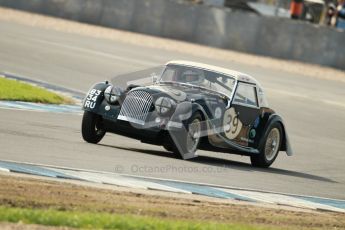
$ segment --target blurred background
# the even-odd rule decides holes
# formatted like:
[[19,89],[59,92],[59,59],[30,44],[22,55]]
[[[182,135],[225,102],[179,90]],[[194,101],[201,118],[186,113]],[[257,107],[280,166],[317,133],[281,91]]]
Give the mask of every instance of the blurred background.
[[0,6],[8,7],[72,20],[97,25],[156,36],[180,40],[225,49],[277,58],[293,60],[328,66],[345,70],[345,48],[342,44],[345,36],[345,0],[214,0],[83,0],[0,0]]
[[327,25],[343,29],[345,28],[343,22],[344,18],[344,5],[345,1],[339,0],[176,0],[179,2],[190,2],[196,4],[202,4],[219,7],[228,7],[236,10],[240,10],[246,12],[250,12],[266,16],[272,16],[302,20],[317,24]]

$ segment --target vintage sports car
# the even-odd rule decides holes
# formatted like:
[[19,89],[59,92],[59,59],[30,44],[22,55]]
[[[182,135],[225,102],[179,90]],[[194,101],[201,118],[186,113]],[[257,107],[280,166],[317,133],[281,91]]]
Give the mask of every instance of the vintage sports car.
[[[250,156],[252,165],[259,167],[269,167],[274,161],[280,151],[285,151],[288,155],[292,155],[288,137],[282,118],[269,107],[262,88],[255,79],[245,74],[214,66],[186,61],[170,61],[159,72],[155,72],[152,76],[150,84],[131,84],[125,88],[121,88],[112,82],[107,81],[95,84],[88,92],[83,103],[82,135],[84,140],[90,143],[98,143],[104,136],[106,132],[114,133],[137,139],[145,143],[160,145],[183,159],[188,159],[197,156],[196,152],[198,149],[211,151],[244,155]],[[131,79],[127,75],[116,79]],[[147,79],[148,75],[143,73],[142,78]]]

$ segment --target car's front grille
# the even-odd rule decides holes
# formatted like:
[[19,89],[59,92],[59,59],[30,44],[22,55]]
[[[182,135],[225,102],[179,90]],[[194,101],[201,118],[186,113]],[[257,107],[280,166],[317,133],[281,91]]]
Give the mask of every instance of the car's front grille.
[[151,95],[147,92],[142,90],[135,90],[133,91],[128,93],[123,103],[119,114],[118,119],[136,123],[139,124],[144,125],[151,106],[153,101],[153,99]]

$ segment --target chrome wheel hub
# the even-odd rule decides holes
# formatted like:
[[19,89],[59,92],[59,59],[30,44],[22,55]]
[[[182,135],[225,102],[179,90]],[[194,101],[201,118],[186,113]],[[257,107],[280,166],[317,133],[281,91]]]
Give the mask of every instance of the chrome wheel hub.
[[189,153],[193,153],[195,152],[200,141],[201,124],[199,119],[194,119],[190,125],[189,124],[189,128],[187,138],[187,149]]
[[273,160],[279,151],[280,143],[280,133],[278,128],[273,128],[268,135],[266,140],[265,147],[265,156],[267,160],[268,161],[269,161]]

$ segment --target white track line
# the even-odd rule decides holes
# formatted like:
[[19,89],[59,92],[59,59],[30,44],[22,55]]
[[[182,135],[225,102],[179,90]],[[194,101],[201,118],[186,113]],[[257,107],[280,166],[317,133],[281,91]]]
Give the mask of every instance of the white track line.
[[310,100],[316,102],[320,102],[324,103],[328,105],[334,106],[341,107],[345,108],[345,103],[343,103],[338,101],[334,101],[326,99],[318,99],[311,96],[310,95],[302,94],[290,91],[280,90],[282,89],[265,88],[268,93],[268,94],[283,95],[287,96],[296,97],[303,99]]
[[[111,174],[111,176],[103,173],[99,173],[80,171],[67,170],[57,169],[54,168],[54,170],[70,176],[97,183],[109,184],[119,186],[144,189],[158,190],[179,193],[184,193],[191,194],[191,192],[184,190],[178,189],[152,182],[144,181],[132,178],[128,178],[128,177],[125,178],[119,175],[115,175]],[[50,170],[53,168],[51,168],[43,167]]]
[[[124,176],[120,174],[116,174],[109,172],[89,172],[86,170],[64,169],[53,167],[48,167],[44,166],[43,168],[52,170],[83,180],[96,183],[113,185],[132,188],[147,189],[162,191],[179,193],[192,194],[191,191],[179,189],[165,185],[163,185],[158,182],[145,181],[141,180],[131,177]],[[344,209],[335,207],[331,205],[324,204],[317,202],[305,200],[305,198],[301,197],[294,197],[289,195],[275,194],[264,192],[251,191],[216,187],[205,186],[206,188],[208,187],[229,193],[249,198],[258,202],[271,204],[288,206],[306,209],[330,211],[336,212],[345,213]],[[27,164],[29,165],[42,166],[34,164]],[[21,164],[16,162],[14,163]]]
[[326,199],[344,202],[345,200],[338,199],[332,198],[328,198],[316,196],[305,195],[289,193],[278,192],[266,190],[254,189],[238,187],[227,186],[223,185],[210,184],[206,183],[194,182],[179,180],[161,178],[153,177],[140,176],[136,175],[125,174],[121,174],[112,172],[84,169],[53,165],[34,163],[9,160],[2,159],[2,161],[15,163],[19,163],[31,165],[36,166],[47,167],[57,169],[62,169],[78,171],[86,172],[99,173],[116,175],[125,176],[136,178],[149,179],[167,181],[185,183],[204,186],[214,187],[218,189],[219,188],[230,189],[246,191],[250,191],[270,194],[274,194],[292,196],[311,198]]
[[68,45],[60,43],[54,42],[49,41],[40,39],[32,39],[34,40],[43,43],[69,49],[86,53],[94,55],[98,55],[103,57],[115,59],[115,60],[124,61],[124,62],[137,64],[145,66],[153,66],[160,65],[156,62],[147,61],[141,60],[135,60],[132,58],[128,58],[121,56],[116,55],[109,53],[103,52],[85,48],[80,47],[72,45]]
[[9,169],[0,167],[0,171],[5,172],[10,172],[10,170]]
[[326,210],[345,213],[344,209],[337,208],[330,205],[322,204],[315,202],[305,200],[302,198],[298,198],[290,196],[278,194],[274,194],[264,193],[249,191],[241,191],[230,189],[220,189],[220,190],[231,193],[250,198],[251,199],[266,203],[282,205],[296,207],[301,208],[305,208],[319,210]]

